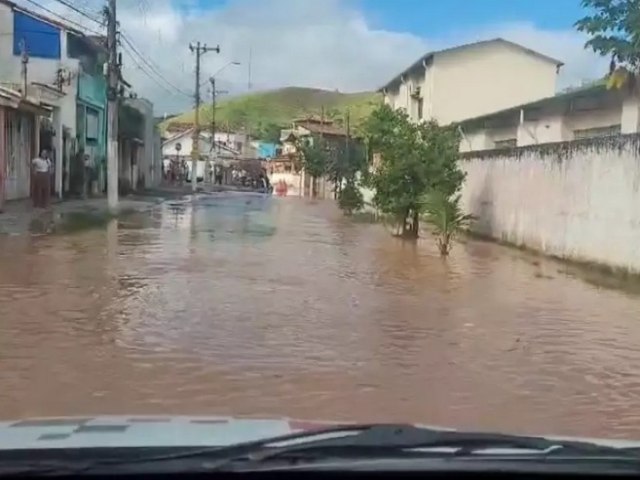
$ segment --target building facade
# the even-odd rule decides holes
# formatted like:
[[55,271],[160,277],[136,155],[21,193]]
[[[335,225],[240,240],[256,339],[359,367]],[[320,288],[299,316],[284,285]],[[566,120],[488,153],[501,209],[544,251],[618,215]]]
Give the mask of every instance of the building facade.
[[465,152],[543,144],[638,132],[640,123],[640,103],[636,95],[624,90],[609,90],[601,83],[590,87],[578,89],[534,102],[517,106],[468,120],[460,124],[462,136],[460,150]]
[[[98,162],[104,162],[106,85],[102,68],[106,55],[100,42],[69,26],[18,6],[8,0],[0,0],[0,56],[3,61],[0,70],[0,84],[12,89],[20,91],[23,95],[49,107],[49,113],[44,116],[38,127],[38,149],[50,149],[53,161],[52,186],[58,197],[78,189],[77,183],[80,159],[78,153],[82,147],[95,156]],[[23,189],[19,195],[25,194]]]
[[49,109],[38,102],[24,97],[20,92],[0,87],[0,211],[2,211],[5,200],[29,197],[31,189],[31,159],[35,156],[39,146],[39,138],[37,134],[40,124],[40,118],[51,113]]
[[410,66],[392,79],[380,89],[384,96],[385,103],[396,109],[404,109],[413,121],[435,119],[441,124],[448,124],[550,96],[555,93],[557,76],[562,62],[509,41],[498,38],[425,54]]

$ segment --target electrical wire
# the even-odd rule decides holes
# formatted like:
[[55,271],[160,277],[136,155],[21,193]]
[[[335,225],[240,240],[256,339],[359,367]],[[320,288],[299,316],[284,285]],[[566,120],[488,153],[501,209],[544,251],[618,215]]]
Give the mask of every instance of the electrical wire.
[[42,5],[34,0],[24,0],[39,8],[69,24],[77,26],[80,30],[84,30],[95,35],[102,35],[102,34],[83,25],[79,23],[69,19]]
[[[162,73],[157,66],[152,63],[146,56],[142,54],[124,32],[120,36],[123,41],[153,73],[167,85],[171,88],[176,92],[189,97],[193,96],[191,94],[184,91],[168,80],[166,78]],[[139,63],[134,60],[134,62],[138,65],[140,69],[144,71],[144,69],[140,67]],[[132,58],[134,57],[130,55]]]
[[[127,48],[123,48],[123,50],[129,57],[136,67],[144,73],[148,77],[152,80],[160,87],[167,92],[171,94],[179,93],[188,97],[191,97],[192,95],[181,90],[169,82],[162,76],[157,74],[152,74],[153,71],[148,70],[142,66],[144,65],[140,63],[132,53],[133,49]],[[161,80],[165,82],[166,83],[162,83]]]
[[66,0],[56,0],[57,2],[78,13],[84,17],[102,26],[104,25],[104,22],[93,16],[89,13],[87,11],[83,10],[76,6],[72,3]]

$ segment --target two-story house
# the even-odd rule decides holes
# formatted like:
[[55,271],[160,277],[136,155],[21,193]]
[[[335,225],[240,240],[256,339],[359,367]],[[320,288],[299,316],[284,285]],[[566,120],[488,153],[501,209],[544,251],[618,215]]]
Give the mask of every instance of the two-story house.
[[398,74],[380,89],[384,96],[385,103],[397,109],[404,108],[414,122],[433,118],[442,124],[460,121],[554,95],[556,88],[556,79],[562,62],[507,40],[498,38],[427,53],[402,72]]
[[[21,91],[25,97],[33,98],[50,108],[51,113],[39,123],[38,149],[48,148],[51,152],[54,163],[53,188],[60,197],[64,191],[78,190],[77,182],[80,158],[76,154],[81,148],[93,155],[97,164],[101,164],[105,155],[106,107],[106,84],[102,67],[104,60],[104,48],[99,41],[68,25],[21,7],[8,0],[0,0],[0,56],[2,63],[0,70],[0,85]],[[30,190],[21,188],[19,197]]]

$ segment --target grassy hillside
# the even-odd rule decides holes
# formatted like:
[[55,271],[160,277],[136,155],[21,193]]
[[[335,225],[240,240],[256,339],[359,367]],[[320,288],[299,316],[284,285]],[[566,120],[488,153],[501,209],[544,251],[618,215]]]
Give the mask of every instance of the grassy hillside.
[[[367,92],[348,94],[324,90],[295,87],[288,87],[282,89],[254,93],[219,101],[216,110],[216,122],[219,128],[227,128],[236,129],[246,127],[253,133],[263,137],[272,137],[279,128],[288,126],[293,119],[309,115],[320,115],[323,107],[327,117],[341,123],[348,108],[352,122],[356,126],[382,99],[377,93]],[[173,125],[189,125],[193,123],[194,111],[192,110],[167,120],[162,125],[163,129]],[[211,103],[201,106],[200,115],[202,125],[209,125],[211,121]]]

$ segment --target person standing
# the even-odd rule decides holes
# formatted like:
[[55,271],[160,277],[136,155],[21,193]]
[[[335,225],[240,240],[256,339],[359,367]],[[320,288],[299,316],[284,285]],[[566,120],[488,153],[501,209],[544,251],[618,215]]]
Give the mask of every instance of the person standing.
[[48,208],[49,204],[50,190],[50,182],[51,162],[49,158],[49,152],[43,149],[40,155],[32,160],[33,182],[34,182],[33,195],[33,204],[35,208]]
[[84,171],[84,189],[83,194],[84,198],[91,196],[93,192],[94,170],[94,164],[91,156],[86,152],[83,159]]

